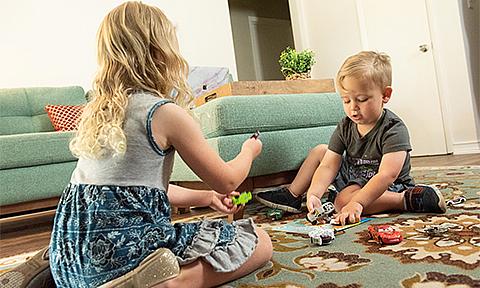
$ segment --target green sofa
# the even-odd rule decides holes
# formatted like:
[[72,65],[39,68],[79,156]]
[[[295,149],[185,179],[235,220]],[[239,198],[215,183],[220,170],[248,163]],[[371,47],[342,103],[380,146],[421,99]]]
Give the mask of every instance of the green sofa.
[[[240,150],[243,141],[249,137],[258,129],[263,145],[262,153],[254,162],[249,175],[253,177],[269,175],[287,171],[294,171],[298,169],[307,155],[310,149],[321,143],[327,143],[337,124],[344,116],[340,97],[335,93],[314,93],[312,94],[281,94],[246,96],[232,96],[218,98],[194,109],[194,115],[199,121],[203,132],[209,143],[219,154],[223,160],[228,161],[234,158]],[[199,182],[200,180],[190,169],[177,154],[174,165],[171,181],[180,183],[184,186],[188,186],[188,182]]]
[[[338,122],[344,115],[340,98],[336,93],[314,93],[312,94],[285,94],[220,97],[194,109],[193,114],[198,120],[206,139],[225,161],[229,161],[237,155],[244,140],[250,137],[258,128],[263,144],[263,150],[260,156],[255,160],[247,180],[297,170],[307,155],[310,149],[321,143],[327,143]],[[56,206],[58,198],[68,181],[76,163],[68,148],[68,143],[72,136],[72,132],[55,132],[44,109],[46,104],[71,105],[78,105],[86,102],[85,91],[80,87],[0,89],[0,207],[1,216],[11,213]],[[203,184],[177,154],[171,181],[180,185],[195,188],[197,184]],[[268,179],[265,184],[277,184]]]
[[55,87],[0,89],[0,203],[2,216],[11,212],[21,212],[7,208],[17,205],[16,204],[58,197],[68,182],[77,161],[69,151],[68,143],[72,136],[72,132],[55,132],[44,108],[46,104],[65,105],[78,105],[86,103],[86,97],[83,88],[78,86],[70,87]]

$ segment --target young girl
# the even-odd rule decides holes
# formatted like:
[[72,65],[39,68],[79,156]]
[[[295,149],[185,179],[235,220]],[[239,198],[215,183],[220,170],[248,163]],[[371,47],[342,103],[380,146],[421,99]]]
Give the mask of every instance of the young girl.
[[[262,145],[258,139],[247,139],[236,158],[226,163],[209,147],[197,124],[188,113],[177,104],[185,107],[192,98],[186,80],[188,66],[179,53],[174,27],[160,9],[137,2],[127,2],[112,10],[103,20],[98,33],[98,54],[99,70],[94,82],[94,97],[85,107],[77,134],[70,144],[71,151],[80,158],[77,166],[60,200],[52,233],[50,253],[50,264],[53,277],[58,287],[86,287],[131,285],[137,287],[203,287],[216,286],[243,276],[262,266],[272,257],[271,239],[248,218],[229,224],[222,220],[206,220],[195,223],[171,223],[170,206],[208,206],[226,213],[234,213],[236,209],[231,200],[233,192],[247,176],[253,160],[260,154]],[[198,176],[215,191],[194,191],[169,184],[175,150]],[[176,272],[179,263],[182,270]]]

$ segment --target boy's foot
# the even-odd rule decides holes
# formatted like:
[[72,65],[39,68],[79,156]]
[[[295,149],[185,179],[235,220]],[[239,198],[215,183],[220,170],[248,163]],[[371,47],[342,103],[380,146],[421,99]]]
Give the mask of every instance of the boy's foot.
[[301,213],[302,200],[301,196],[297,197],[293,196],[287,187],[283,187],[263,192],[257,194],[256,199],[261,203],[269,207],[274,208],[281,209],[281,210],[293,213]]
[[143,260],[138,267],[122,276],[121,276],[102,285],[98,288],[105,288],[114,287],[119,288],[142,287],[146,288],[151,287],[175,277],[180,273],[180,269],[176,257],[173,252],[166,248],[159,248]]
[[5,273],[0,275],[0,281],[1,287],[10,288],[22,288],[45,287],[56,287],[49,268],[49,263],[48,246],[41,250],[22,264]]
[[407,211],[412,212],[420,212],[441,213],[445,213],[446,209],[446,205],[443,196],[438,188],[432,186],[422,185],[416,185],[415,187],[405,190],[404,195],[405,206]]

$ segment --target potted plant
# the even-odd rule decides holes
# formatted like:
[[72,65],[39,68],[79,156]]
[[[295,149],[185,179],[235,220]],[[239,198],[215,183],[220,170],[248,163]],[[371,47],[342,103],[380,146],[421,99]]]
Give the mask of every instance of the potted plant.
[[305,79],[310,78],[310,72],[313,65],[315,64],[314,53],[312,50],[307,49],[298,53],[295,49],[288,47],[283,51],[281,53],[279,59],[279,63],[281,67],[281,71],[284,76],[287,80],[301,79]]

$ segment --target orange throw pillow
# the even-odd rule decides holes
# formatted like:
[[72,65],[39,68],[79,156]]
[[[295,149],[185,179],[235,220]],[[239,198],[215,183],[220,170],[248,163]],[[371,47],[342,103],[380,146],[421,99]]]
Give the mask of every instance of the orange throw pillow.
[[79,119],[83,111],[84,106],[55,105],[46,105],[45,109],[55,130],[58,131],[69,131],[76,130]]

